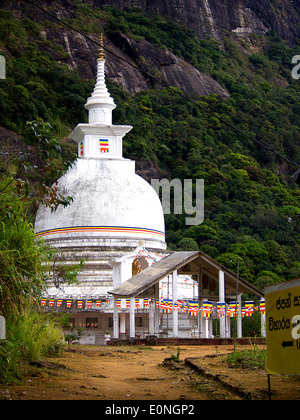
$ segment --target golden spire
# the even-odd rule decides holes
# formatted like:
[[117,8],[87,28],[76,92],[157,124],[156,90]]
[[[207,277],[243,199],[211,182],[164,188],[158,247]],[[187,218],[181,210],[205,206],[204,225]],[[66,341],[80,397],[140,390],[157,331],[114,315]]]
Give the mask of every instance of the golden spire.
[[98,55],[98,60],[104,60],[104,55],[103,40],[103,33],[101,33],[100,40],[100,47]]

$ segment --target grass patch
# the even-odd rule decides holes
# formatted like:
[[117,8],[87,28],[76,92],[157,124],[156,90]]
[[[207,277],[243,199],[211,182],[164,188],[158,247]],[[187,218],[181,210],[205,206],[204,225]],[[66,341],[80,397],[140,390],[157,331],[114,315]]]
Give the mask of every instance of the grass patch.
[[228,354],[224,359],[223,362],[227,363],[229,367],[238,368],[246,368],[251,369],[255,368],[262,369],[265,367],[266,351],[265,349],[259,349],[255,345],[253,349],[247,349]]
[[64,339],[62,330],[55,320],[46,314],[41,314],[28,311],[17,317],[7,317],[7,340],[0,340],[0,383],[13,383],[21,380],[31,362],[39,362],[43,357],[52,357],[59,354],[63,350]]
[[179,358],[181,350],[179,346],[177,349],[177,352],[176,357],[172,352],[171,357],[170,359],[175,362],[177,363],[179,362]]

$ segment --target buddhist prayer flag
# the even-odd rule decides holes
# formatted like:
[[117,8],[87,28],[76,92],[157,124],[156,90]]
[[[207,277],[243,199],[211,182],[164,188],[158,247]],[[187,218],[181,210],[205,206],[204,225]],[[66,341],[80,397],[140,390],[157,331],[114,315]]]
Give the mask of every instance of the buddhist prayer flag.
[[98,310],[101,306],[101,302],[102,301],[98,300],[96,302],[96,308],[98,308]]
[[188,305],[187,304],[183,304],[183,311],[185,314],[188,310]]
[[121,308],[121,299],[117,299],[116,304],[117,308]]
[[260,303],[260,312],[261,314],[265,314],[265,300],[261,300]]
[[91,300],[87,300],[86,305],[87,303],[87,308],[91,309],[92,307],[92,301]]
[[41,301],[41,306],[45,306],[46,304],[46,298],[42,298]]
[[202,306],[202,317],[209,318],[211,317],[213,308],[213,302],[207,301],[203,301]]
[[165,305],[166,305],[165,300],[166,299],[161,299],[160,304],[160,309],[164,309]]
[[199,311],[199,306],[198,302],[194,301],[190,301],[189,304],[188,311],[191,316],[197,316],[197,315]]
[[238,314],[239,306],[239,302],[229,302],[229,307],[227,313],[230,317],[236,317]]
[[71,300],[67,300],[67,308],[71,308],[72,301]]
[[174,302],[173,306],[174,310],[175,310],[179,311],[181,307],[183,302],[181,301],[176,300],[178,301]]
[[149,299],[147,298],[145,299],[144,300],[144,305],[145,309],[147,307],[149,307]]
[[83,156],[83,142],[81,142],[80,145],[80,156]]
[[139,308],[140,306],[140,299],[135,299],[135,308]]
[[130,308],[131,307],[131,303],[130,299],[126,299],[126,308]]
[[163,299],[161,303],[161,308],[164,314],[165,313],[171,313],[172,311],[173,305],[171,300],[169,299]]
[[60,307],[63,301],[62,299],[58,299],[57,302],[57,307]]
[[100,149],[100,153],[108,153],[109,151],[109,143],[108,139],[100,139],[99,141]]
[[226,312],[226,303],[224,302],[218,302],[217,305],[217,316],[220,317],[224,317]]
[[49,302],[49,307],[53,307],[54,303],[54,299],[50,299]]
[[78,307],[80,310],[83,306],[83,301],[82,300],[78,300]]
[[245,315],[246,317],[253,316],[254,310],[254,302],[252,301],[246,301],[245,304]]

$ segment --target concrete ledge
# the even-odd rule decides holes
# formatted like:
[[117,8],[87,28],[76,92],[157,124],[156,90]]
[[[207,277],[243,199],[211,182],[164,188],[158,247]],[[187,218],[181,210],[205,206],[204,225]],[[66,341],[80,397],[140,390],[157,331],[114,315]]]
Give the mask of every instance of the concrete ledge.
[[[234,338],[211,338],[207,339],[201,338],[160,338],[156,336],[148,336],[143,339],[135,338],[121,339],[111,338],[111,339],[108,345],[114,346],[127,345],[174,345],[178,346],[183,345],[201,345],[205,346],[212,345],[234,345]],[[250,337],[248,338],[236,338],[236,344],[240,345],[266,344],[266,339],[263,337]]]
[[[157,338],[157,345],[164,345],[168,344],[185,345],[234,345],[234,338]],[[235,342],[239,345],[266,344],[266,339],[262,337],[256,338],[258,337],[250,337],[248,338],[237,338]]]
[[258,396],[257,395],[244,388],[240,385],[236,385],[232,383],[230,378],[222,376],[223,375],[215,374],[211,373],[203,367],[198,365],[196,362],[199,359],[193,358],[185,358],[185,364],[200,375],[208,379],[211,379],[222,384],[222,386],[229,390],[230,392],[235,394],[246,400],[250,400]]

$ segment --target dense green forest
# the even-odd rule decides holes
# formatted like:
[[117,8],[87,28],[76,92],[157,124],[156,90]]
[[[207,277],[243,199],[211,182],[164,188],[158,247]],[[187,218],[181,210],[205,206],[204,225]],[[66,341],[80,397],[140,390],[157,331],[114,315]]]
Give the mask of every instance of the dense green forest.
[[[225,35],[223,43],[212,40],[198,40],[190,30],[157,15],[147,15],[136,9],[121,11],[111,8],[91,10],[89,6],[76,0],[77,18],[67,22],[86,33],[100,33],[100,20],[107,36],[119,31],[134,39],[144,39],[163,49],[168,49],[192,64],[197,69],[211,76],[230,92],[230,98],[224,99],[216,95],[192,97],[193,103],[154,82],[149,90],[132,95],[108,80],[109,90],[117,105],[114,115],[114,124],[132,124],[134,128],[124,139],[124,156],[137,160],[150,160],[170,179],[205,179],[205,220],[200,226],[185,226],[185,215],[166,215],[166,238],[169,249],[201,250],[234,271],[239,258],[241,276],[259,287],[300,276],[299,252],[300,248],[300,189],[290,178],[296,168],[222,122],[226,121],[293,161],[300,164],[300,82],[291,77],[291,58],[299,52],[299,47],[290,47],[272,31],[266,36],[251,35],[249,40],[236,38],[231,34]],[[47,41],[41,36],[42,24],[36,23],[28,17],[21,19],[11,11],[0,10],[0,48],[6,59],[6,80],[0,80],[0,125],[21,135],[24,143],[24,154],[7,156],[7,150],[2,150],[1,185],[11,181],[10,187],[1,192],[0,222],[6,227],[13,210],[8,211],[8,194],[12,194],[15,200],[21,200],[26,220],[33,223],[37,200],[41,200],[41,192],[47,192],[49,200],[59,199],[53,204],[68,204],[56,195],[56,191],[50,187],[74,158],[76,147],[66,137],[78,122],[86,122],[87,116],[84,105],[94,85],[94,80],[87,80],[75,70],[71,70],[62,62],[67,53],[58,43]],[[61,24],[45,21],[44,25],[61,28]],[[47,148],[42,146],[46,140]]]

